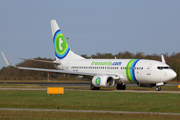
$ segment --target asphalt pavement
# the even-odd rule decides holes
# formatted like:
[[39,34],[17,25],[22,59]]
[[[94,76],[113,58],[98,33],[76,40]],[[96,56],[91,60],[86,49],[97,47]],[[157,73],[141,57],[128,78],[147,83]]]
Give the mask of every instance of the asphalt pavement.
[[86,113],[107,113],[122,114],[146,114],[161,115],[178,115],[179,117],[180,113],[168,113],[152,112],[141,112],[125,111],[110,111],[94,110],[69,110],[53,109],[32,109],[16,108],[0,108],[0,111],[6,111],[4,110],[9,111],[49,111],[64,112],[79,112],[83,113],[81,112]]

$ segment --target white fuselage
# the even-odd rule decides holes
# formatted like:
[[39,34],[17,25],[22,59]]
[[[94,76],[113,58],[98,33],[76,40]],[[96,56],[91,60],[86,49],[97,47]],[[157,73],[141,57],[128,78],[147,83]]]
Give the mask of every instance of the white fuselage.
[[[57,66],[56,67],[56,68],[65,70],[66,71],[71,71],[89,73],[93,73],[97,75],[105,75],[103,74],[111,75],[115,75],[119,76],[119,82],[126,83],[137,83],[135,84],[141,83],[145,83],[154,84],[163,82],[167,82],[173,79],[176,75],[176,74],[167,64],[157,61],[153,60],[133,59],[76,59],[72,60],[63,60],[61,61],[61,65]],[[116,82],[118,82],[117,79]]]

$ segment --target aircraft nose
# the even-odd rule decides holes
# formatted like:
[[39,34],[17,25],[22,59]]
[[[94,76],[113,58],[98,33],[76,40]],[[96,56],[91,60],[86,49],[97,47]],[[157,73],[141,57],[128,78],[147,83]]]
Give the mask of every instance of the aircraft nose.
[[175,78],[177,76],[176,72],[172,70],[173,71],[169,71],[169,75],[168,75],[171,80]]

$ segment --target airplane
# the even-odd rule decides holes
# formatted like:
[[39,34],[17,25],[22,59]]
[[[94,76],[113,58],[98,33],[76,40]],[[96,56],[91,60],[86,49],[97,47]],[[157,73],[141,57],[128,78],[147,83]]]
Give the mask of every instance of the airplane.
[[[74,76],[83,76],[83,78],[89,79],[91,82],[91,87],[90,85],[91,90],[100,90],[100,87],[111,87],[115,85],[116,85],[117,90],[125,90],[126,88],[126,84],[131,83],[137,84],[138,86],[143,87],[156,87],[156,91],[161,91],[161,86],[162,86],[166,85],[169,81],[173,80],[177,75],[176,72],[171,69],[169,65],[166,64],[163,54],[161,57],[162,61],[151,60],[141,59],[86,59],[83,57],[74,53],[70,48],[59,27],[56,21],[57,20],[51,20],[50,23],[51,23],[52,35],[53,42],[55,54],[55,61],[48,61],[28,59],[20,58],[20,59],[37,61],[40,62],[46,62],[54,65],[56,69],[45,69],[37,68],[21,67],[17,67],[15,68],[26,70],[30,70],[43,71],[60,73],[67,74]],[[5,61],[8,66],[14,67],[16,66],[12,66],[6,57],[2,51],[2,53]]]

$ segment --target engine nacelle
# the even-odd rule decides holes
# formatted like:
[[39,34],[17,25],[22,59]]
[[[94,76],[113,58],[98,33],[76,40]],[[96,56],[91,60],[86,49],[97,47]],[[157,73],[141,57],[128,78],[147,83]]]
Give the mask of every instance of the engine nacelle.
[[92,84],[96,87],[112,87],[114,85],[115,81],[112,76],[106,75],[102,75],[98,76],[94,76],[92,80]]

